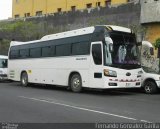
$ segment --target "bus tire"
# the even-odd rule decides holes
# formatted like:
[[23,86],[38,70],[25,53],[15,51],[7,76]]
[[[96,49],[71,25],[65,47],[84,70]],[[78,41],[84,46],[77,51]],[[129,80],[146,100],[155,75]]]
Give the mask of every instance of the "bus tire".
[[27,72],[22,72],[21,77],[21,85],[25,87],[28,86],[28,76]]
[[80,75],[78,74],[73,74],[70,81],[70,87],[73,92],[78,93],[82,91],[82,80]]
[[158,89],[155,83],[156,82],[150,81],[146,81],[144,84],[144,88],[143,86],[145,93],[150,94],[152,94],[157,93]]

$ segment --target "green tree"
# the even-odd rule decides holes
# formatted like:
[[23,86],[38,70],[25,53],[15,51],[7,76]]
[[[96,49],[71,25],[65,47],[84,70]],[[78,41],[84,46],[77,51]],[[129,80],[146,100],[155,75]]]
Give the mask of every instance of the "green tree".
[[159,48],[160,46],[160,38],[156,39],[156,40],[154,44],[155,48]]

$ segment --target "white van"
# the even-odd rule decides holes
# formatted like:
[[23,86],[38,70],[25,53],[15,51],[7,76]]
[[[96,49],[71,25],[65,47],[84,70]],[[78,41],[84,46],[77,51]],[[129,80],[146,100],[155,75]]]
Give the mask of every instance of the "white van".
[[8,56],[0,55],[0,81],[5,80],[7,80],[8,79],[7,75],[8,65]]

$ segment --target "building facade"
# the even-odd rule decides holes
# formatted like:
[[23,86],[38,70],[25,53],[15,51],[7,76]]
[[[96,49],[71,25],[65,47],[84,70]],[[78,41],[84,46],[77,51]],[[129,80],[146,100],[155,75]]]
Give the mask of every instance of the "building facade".
[[131,1],[133,0],[13,0],[13,6],[12,17],[15,18],[25,17],[38,16],[48,14],[53,14],[59,12],[73,11],[93,8],[99,7],[103,7],[111,5],[116,5],[126,3]]
[[145,39],[151,42],[152,43],[153,43],[157,40],[156,39],[160,38],[160,0],[143,0],[141,4],[141,12],[140,21],[142,25],[146,27],[146,35]]

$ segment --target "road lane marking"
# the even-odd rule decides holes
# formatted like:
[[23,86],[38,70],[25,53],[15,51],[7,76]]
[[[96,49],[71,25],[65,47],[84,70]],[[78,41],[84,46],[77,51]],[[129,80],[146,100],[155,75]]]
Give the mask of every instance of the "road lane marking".
[[76,106],[74,106],[66,104],[56,102],[52,101],[50,101],[42,99],[32,98],[23,96],[19,96],[20,98],[29,99],[31,100],[44,102],[53,104],[62,106],[67,107],[68,107],[81,110],[86,111],[97,113],[101,114],[106,115],[117,117],[125,119],[134,120],[132,121],[137,121],[137,119],[133,118],[120,115],[110,113],[106,112],[99,111],[85,108],[80,107]]
[[140,120],[141,122],[150,123],[154,123],[146,120],[145,120]]

